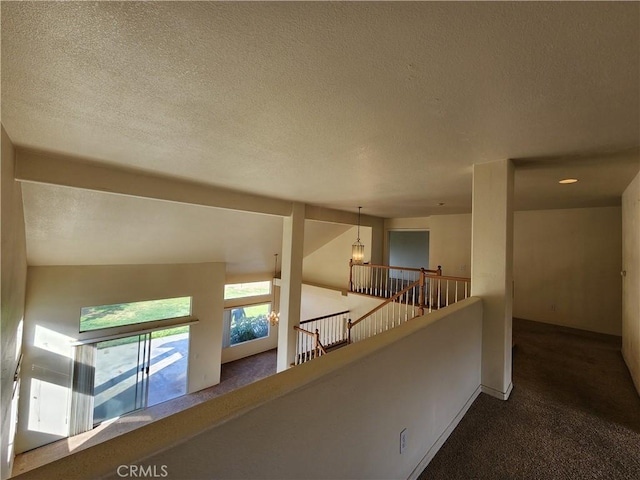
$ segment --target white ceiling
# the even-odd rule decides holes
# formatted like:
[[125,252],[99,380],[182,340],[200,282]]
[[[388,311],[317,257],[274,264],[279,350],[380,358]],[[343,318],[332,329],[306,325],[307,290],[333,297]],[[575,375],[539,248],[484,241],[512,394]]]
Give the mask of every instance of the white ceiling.
[[[283,223],[282,217],[249,213],[118,195],[57,186],[27,183],[22,185],[29,264],[34,265],[74,265],[227,262],[227,273],[237,275],[274,271],[274,253],[281,254]],[[308,255],[332,239],[348,230],[351,226],[306,220],[304,254]]]
[[[619,195],[640,167],[640,3],[631,2],[2,2],[2,123],[15,144],[281,198],[352,211],[362,204],[366,213],[383,217],[406,217],[471,211],[472,164],[508,158],[516,159],[516,200],[519,209],[554,208],[619,204]],[[163,243],[163,224],[201,233],[211,223],[212,210],[156,203],[156,208],[101,194],[59,192],[39,186],[27,186],[24,193],[31,258],[40,258],[87,222],[96,228],[88,240],[109,243],[143,256]],[[114,222],[131,221],[124,230],[159,244],[132,249],[128,236],[113,235]],[[37,206],[54,198],[67,213],[42,219]],[[191,246],[200,253],[221,233],[209,231]],[[273,235],[274,251],[279,247],[274,219],[255,221]],[[579,184],[559,190],[557,180],[565,175],[580,177]],[[216,214],[231,227],[245,222],[241,214]],[[254,241],[259,229],[246,238],[233,238],[232,244]],[[162,221],[141,233],[147,217]],[[229,263],[246,260],[229,254]]]

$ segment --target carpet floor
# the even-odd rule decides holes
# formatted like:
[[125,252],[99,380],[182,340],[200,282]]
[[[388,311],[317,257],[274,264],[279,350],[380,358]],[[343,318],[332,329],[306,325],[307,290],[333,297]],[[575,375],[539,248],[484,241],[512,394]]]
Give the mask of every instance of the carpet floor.
[[420,476],[419,480],[450,479],[640,479],[640,399],[622,358],[620,350],[620,338],[523,320],[513,319],[513,379],[514,387],[509,400],[505,401],[481,394],[438,453]]

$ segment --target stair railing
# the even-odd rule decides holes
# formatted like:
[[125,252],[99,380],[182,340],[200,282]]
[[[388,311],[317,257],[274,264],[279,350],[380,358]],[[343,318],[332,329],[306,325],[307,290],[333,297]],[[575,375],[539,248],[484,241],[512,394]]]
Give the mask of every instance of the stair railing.
[[[442,275],[442,270],[439,265],[435,275],[431,274],[435,270],[419,269],[404,269],[404,271],[418,272],[417,280],[409,283],[401,283],[403,288],[390,296],[378,306],[353,322],[349,319],[347,323],[347,339],[348,343],[365,339],[399,325],[411,319],[450,305],[470,296],[470,278],[447,276]],[[390,293],[384,286],[381,295],[375,295],[381,290],[367,287],[356,293],[361,293],[383,298]],[[370,282],[371,285],[386,285],[377,281],[374,273],[374,281]],[[358,281],[354,282],[350,279],[350,285],[359,285]],[[379,266],[372,266],[371,273],[377,270]],[[393,283],[391,292],[397,287]],[[391,270],[399,267],[386,267]],[[352,270],[356,265],[351,264]],[[367,265],[357,265],[367,267]]]
[[296,355],[294,364],[297,365],[304,363],[314,358],[327,354],[327,350],[320,340],[320,334],[317,328],[314,333],[296,326],[292,327],[298,332],[298,336],[296,340]]
[[296,341],[296,352],[294,366],[303,363],[319,356],[325,355],[330,348],[338,345],[347,343],[347,319],[349,310],[305,320],[300,322],[299,326],[292,327],[297,332]]
[[436,270],[408,268],[367,264],[357,265],[350,262],[349,290],[353,293],[363,294],[385,299],[382,303],[356,320],[347,319],[349,310],[300,322],[300,326],[293,327],[297,331],[295,365],[297,365],[326,354],[329,348],[345,343],[351,343],[365,339],[388,330],[414,318],[450,305],[470,296],[470,278],[465,277],[443,276],[441,266]]
[[328,348],[332,346],[346,341],[347,329],[347,321],[349,310],[322,316],[300,322],[299,326],[309,331],[319,331],[321,343]]
[[424,276],[422,276],[416,281],[411,283],[376,307],[353,322],[349,319],[347,323],[348,332],[347,337],[347,342],[351,343],[355,341],[359,341],[395,327],[411,319],[424,313],[420,297],[422,297]]
[[419,280],[421,276],[428,274],[442,276],[442,270],[441,265],[435,270],[420,268],[416,268],[370,264],[354,264],[350,259],[349,291],[353,293],[359,293],[367,295],[385,298],[390,298],[398,292],[405,288],[410,284]]

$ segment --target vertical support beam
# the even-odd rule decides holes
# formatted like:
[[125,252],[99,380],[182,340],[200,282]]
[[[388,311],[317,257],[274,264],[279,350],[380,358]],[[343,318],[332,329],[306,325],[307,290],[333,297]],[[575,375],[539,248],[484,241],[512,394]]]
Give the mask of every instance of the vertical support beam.
[[471,295],[482,297],[483,305],[482,388],[484,392],[501,399],[507,399],[512,389],[512,311],[513,267],[513,191],[514,167],[511,159],[474,165],[473,187],[471,286]]
[[294,203],[291,216],[284,218],[283,227],[282,265],[282,274],[280,298],[280,316],[278,334],[277,372],[288,369],[295,359],[296,343],[296,333],[293,327],[300,324],[304,233],[305,205],[301,203]]

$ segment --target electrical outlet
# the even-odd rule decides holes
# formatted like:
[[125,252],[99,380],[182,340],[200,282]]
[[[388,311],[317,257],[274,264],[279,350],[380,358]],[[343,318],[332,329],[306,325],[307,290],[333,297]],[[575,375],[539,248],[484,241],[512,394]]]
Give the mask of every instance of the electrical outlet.
[[554,312],[557,310],[557,306],[556,304],[552,304],[551,307],[551,311],[555,311]]
[[402,454],[406,448],[407,444],[407,430],[405,427],[400,433],[400,454]]

